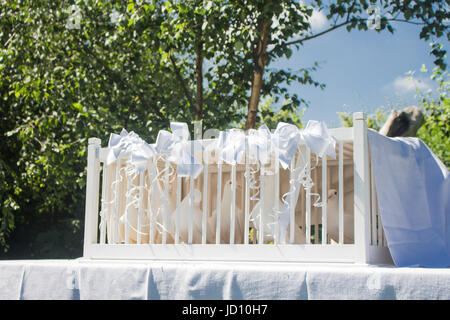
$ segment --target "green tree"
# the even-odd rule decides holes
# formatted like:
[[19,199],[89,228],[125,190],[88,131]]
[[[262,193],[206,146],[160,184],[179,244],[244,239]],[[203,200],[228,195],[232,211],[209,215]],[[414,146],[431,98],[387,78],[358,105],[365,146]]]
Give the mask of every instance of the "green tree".
[[[118,131],[123,127],[136,132],[148,141],[154,141],[158,130],[167,128],[170,120],[189,121],[195,117],[186,106],[184,92],[176,85],[177,79],[161,48],[160,27],[167,18],[166,7],[143,2],[137,7],[133,2],[113,1],[104,3],[99,1],[77,1],[75,7],[60,1],[1,1],[0,19],[0,132],[4,140],[0,147],[0,176],[4,182],[0,188],[0,200],[2,204],[0,227],[0,246],[8,249],[7,237],[15,241],[16,247],[10,254],[30,255],[34,254],[43,257],[62,257],[81,255],[85,186],[86,146],[88,137],[96,136],[107,142],[109,133]],[[228,105],[227,112],[218,112],[211,106],[209,124],[223,126],[233,108]]]
[[448,72],[443,72],[440,68],[435,68],[432,78],[439,84],[434,97],[431,92],[421,96],[420,105],[425,117],[425,121],[421,128],[418,130],[417,137],[424,141],[430,148],[450,170],[450,99],[448,95],[449,91],[449,77]]
[[[274,97],[267,97],[261,102],[260,111],[257,117],[257,123],[258,127],[263,124],[266,124],[269,129],[274,130],[279,122],[283,122],[290,123],[295,125],[299,128],[303,128],[303,124],[301,118],[305,109],[300,110],[288,108],[284,108],[282,107],[278,110],[275,109],[273,105]],[[241,119],[240,123],[237,126],[243,129],[245,128],[245,119]],[[290,101],[284,102],[284,106],[290,105]]]

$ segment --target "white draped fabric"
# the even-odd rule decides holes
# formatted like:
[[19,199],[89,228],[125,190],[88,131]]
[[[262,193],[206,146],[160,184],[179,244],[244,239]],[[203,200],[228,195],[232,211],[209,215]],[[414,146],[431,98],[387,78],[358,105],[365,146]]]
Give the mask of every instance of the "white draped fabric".
[[333,264],[257,263],[183,262],[115,261],[53,260],[16,261],[0,261],[0,300],[11,299],[44,299],[73,300],[114,299],[124,300],[133,299],[193,299],[246,299],[250,300],[261,299],[277,300],[292,299],[308,299],[312,300],[327,299],[401,299],[435,299],[450,300],[450,269],[396,268],[392,266],[374,266]]
[[416,138],[388,138],[372,130],[368,130],[368,137],[381,218],[388,245],[393,259],[397,266],[450,267],[450,177],[449,172],[445,166],[422,141]]

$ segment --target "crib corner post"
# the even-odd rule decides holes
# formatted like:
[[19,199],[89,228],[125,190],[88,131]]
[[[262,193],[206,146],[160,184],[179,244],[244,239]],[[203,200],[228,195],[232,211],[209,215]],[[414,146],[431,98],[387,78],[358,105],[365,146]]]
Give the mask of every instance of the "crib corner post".
[[353,146],[354,168],[354,239],[357,252],[356,263],[366,264],[370,262],[370,252],[369,248],[370,242],[370,183],[369,160],[367,132],[366,115],[362,112],[355,112],[353,116],[354,144]]
[[89,245],[97,243],[97,234],[99,199],[99,186],[100,164],[99,157],[101,140],[97,138],[89,138],[88,143],[87,175],[86,184],[86,194],[85,217],[84,246],[84,257],[88,257]]

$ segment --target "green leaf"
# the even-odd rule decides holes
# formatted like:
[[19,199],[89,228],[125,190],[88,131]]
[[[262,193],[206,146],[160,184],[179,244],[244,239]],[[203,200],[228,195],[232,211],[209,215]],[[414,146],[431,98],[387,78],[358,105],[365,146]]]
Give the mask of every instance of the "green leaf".
[[83,109],[83,107],[80,103],[76,102],[77,103],[73,103],[72,105],[76,110],[81,112]]
[[243,43],[239,40],[238,40],[234,43],[234,47],[236,51],[241,51],[243,48]]

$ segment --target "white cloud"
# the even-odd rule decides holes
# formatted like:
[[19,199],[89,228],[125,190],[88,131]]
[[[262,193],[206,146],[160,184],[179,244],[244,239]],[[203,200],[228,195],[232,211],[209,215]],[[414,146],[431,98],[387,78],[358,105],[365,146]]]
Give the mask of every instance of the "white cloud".
[[412,76],[399,76],[388,86],[391,87],[396,91],[402,93],[407,93],[414,92],[417,90],[415,89],[422,90],[427,90],[432,88],[430,84],[424,79],[419,79]]
[[328,20],[325,15],[322,11],[314,10],[309,20],[313,32],[318,32],[324,29],[328,24]]

